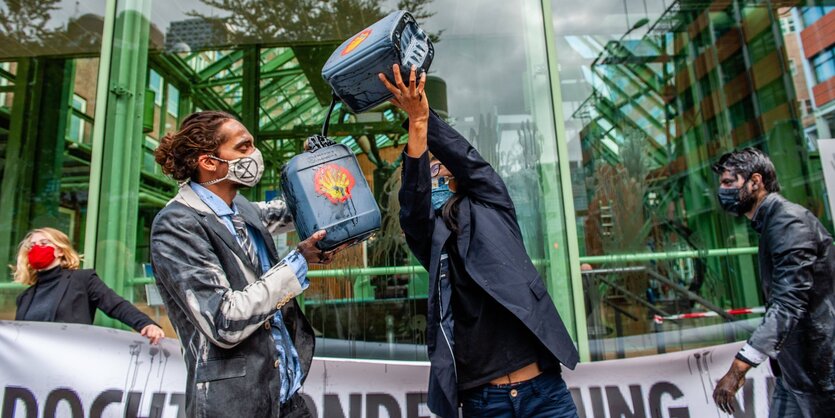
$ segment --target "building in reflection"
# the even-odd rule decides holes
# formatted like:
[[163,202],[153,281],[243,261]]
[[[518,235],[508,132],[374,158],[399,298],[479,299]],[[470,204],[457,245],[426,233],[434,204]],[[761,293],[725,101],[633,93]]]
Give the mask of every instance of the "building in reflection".
[[[781,22],[787,38],[791,37],[798,46],[796,55],[791,56],[790,70],[797,80],[804,80],[805,86],[798,87],[798,97],[805,96],[808,100],[802,108],[806,132],[811,140],[819,138],[832,138],[835,131],[835,83],[835,58],[832,53],[835,48],[835,34],[829,27],[835,20],[835,6],[827,5],[806,6],[782,9]],[[804,93],[799,91],[805,88]]]
[[167,51],[179,52],[203,49],[214,46],[228,44],[230,40],[230,31],[225,23],[216,19],[192,18],[189,19],[171,22],[165,36],[165,47]]
[[[741,223],[734,222],[718,210],[713,197],[716,183],[709,166],[730,149],[751,146],[766,150],[774,160],[785,196],[810,208],[825,221],[831,218],[824,202],[824,186],[814,139],[828,136],[828,84],[835,81],[824,67],[810,73],[808,67],[822,62],[835,38],[823,28],[835,15],[820,7],[793,7],[796,1],[772,2],[772,7],[729,1],[678,1],[660,10],[655,18],[633,19],[625,33],[611,37],[566,35],[566,39],[575,53],[588,59],[578,72],[566,71],[573,80],[562,96],[575,105],[567,124],[574,127],[581,152],[575,170],[585,191],[575,195],[579,234],[588,255],[663,253],[756,245],[756,236]],[[653,261],[649,268],[715,300],[725,300],[732,306],[747,306],[758,303],[757,289],[748,278],[756,274],[756,266],[750,259],[690,258]],[[622,289],[638,300],[658,299],[658,294],[667,295],[672,303],[683,297],[647,273],[623,273]],[[636,324],[625,334],[651,332],[653,324]],[[585,95],[577,94],[576,83],[586,84]],[[674,303],[664,309],[682,309]],[[634,300],[623,306],[637,307]]]
[[[617,0],[488,2],[453,0],[419,0],[408,3],[437,44],[428,87],[431,104],[472,142],[505,179],[528,253],[534,259],[553,299],[586,359],[634,356],[703,346],[746,336],[734,322],[717,319],[658,324],[652,316],[760,305],[755,258],[757,239],[745,222],[720,213],[714,197],[716,181],[709,168],[723,152],[748,145],[762,148],[773,156],[787,197],[808,207],[831,226],[815,139],[835,136],[835,69],[832,7],[802,1],[680,0]],[[268,164],[262,184],[246,192],[251,198],[270,199],[282,195],[276,184],[282,163],[300,151],[307,136],[319,131],[332,97],[320,69],[332,52],[346,39],[392,10],[392,1],[349,2],[173,0],[107,1],[61,2],[53,0],[0,3],[0,258],[12,263],[18,240],[32,227],[48,225],[64,229],[110,286],[165,322],[165,307],[148,306],[145,286],[154,284],[148,258],[150,226],[156,214],[177,191],[177,184],[162,174],[152,155],[161,138],[195,110],[220,109],[236,115],[253,135]],[[304,304],[319,334],[321,354],[416,360],[424,358],[427,276],[407,252],[397,223],[399,173],[406,136],[405,115],[387,104],[357,116],[337,104],[329,133],[354,151],[387,217],[386,230],[365,245],[351,248],[335,266],[316,272]],[[0,312],[8,317],[19,289],[0,272]],[[278,248],[293,249],[296,237],[292,233],[276,238]]]

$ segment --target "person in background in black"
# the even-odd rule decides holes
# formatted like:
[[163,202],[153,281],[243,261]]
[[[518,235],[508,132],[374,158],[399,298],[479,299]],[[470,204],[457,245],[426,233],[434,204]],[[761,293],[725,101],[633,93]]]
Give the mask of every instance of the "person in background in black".
[[150,340],[151,344],[156,344],[165,336],[163,330],[146,315],[103,283],[94,270],[79,270],[80,258],[63,232],[52,228],[41,228],[30,231],[19,245],[16,265],[13,269],[14,281],[29,286],[17,299],[16,320],[72,323],[93,324],[97,307],[109,316],[126,324]]
[[504,182],[468,141],[430,110],[424,93],[425,73],[417,84],[415,69],[411,70],[408,86],[403,82],[399,66],[394,65],[394,85],[381,73],[380,79],[394,96],[391,103],[407,112],[409,137],[403,158],[400,222],[410,248],[430,275],[427,342],[431,366],[428,399],[429,409],[444,418],[457,417],[460,399],[465,417],[577,417],[576,407],[561,375],[560,362],[573,370],[578,360],[578,354],[537,270],[526,253],[514,206]]
[[755,148],[746,148],[722,156],[713,169],[719,176],[718,200],[723,209],[737,216],[745,215],[760,235],[758,258],[762,289],[767,309],[762,321],[737,355],[728,371],[717,384],[712,397],[721,410],[733,414],[735,394],[744,384],[747,371],[768,360],[777,379],[771,402],[770,418],[835,418],[835,250],[832,237],[816,217],[805,208],[787,200],[779,194],[780,187],[774,166],[767,155]]

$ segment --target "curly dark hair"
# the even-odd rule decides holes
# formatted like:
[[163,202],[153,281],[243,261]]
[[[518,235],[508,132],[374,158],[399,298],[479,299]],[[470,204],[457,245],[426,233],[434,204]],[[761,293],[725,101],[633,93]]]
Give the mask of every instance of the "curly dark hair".
[[732,176],[741,175],[747,182],[753,173],[758,173],[762,176],[764,187],[768,193],[779,192],[781,188],[777,178],[775,167],[769,157],[762,151],[755,148],[749,147],[741,150],[729,152],[721,156],[718,162],[712,166],[712,170],[719,176],[727,170]]
[[174,133],[168,133],[162,139],[158,147],[154,152],[155,161],[162,167],[163,172],[178,181],[184,181],[196,177],[197,161],[201,155],[215,153],[225,139],[218,134],[219,129],[227,120],[238,120],[229,113],[218,111],[201,111],[190,114],[183,120],[178,131]]

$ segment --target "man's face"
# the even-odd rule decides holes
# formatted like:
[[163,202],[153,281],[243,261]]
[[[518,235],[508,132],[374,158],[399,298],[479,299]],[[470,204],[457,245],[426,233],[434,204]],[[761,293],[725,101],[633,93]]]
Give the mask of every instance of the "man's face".
[[[253,137],[241,123],[235,120],[229,119],[218,129],[218,134],[225,140],[219,147],[216,153],[216,157],[226,160],[235,160],[252,154],[256,149]],[[217,161],[217,168],[216,177],[223,177],[227,174],[228,164]]]
[[236,159],[250,155],[256,150],[255,146],[254,139],[248,131],[239,121],[229,119],[218,129],[218,134],[226,140],[218,147],[217,156],[222,159],[231,160]]
[[734,175],[729,171],[724,171],[720,176],[719,180],[720,184],[720,188],[725,189],[741,188],[745,182],[745,179],[740,175]]
[[[719,181],[720,183],[718,196],[720,205],[725,210],[737,215],[745,215],[751,217],[751,212],[755,207],[757,203],[757,190],[760,190],[762,186],[762,176],[758,173],[753,173],[749,179],[745,179],[742,175],[734,174],[729,171],[724,171],[720,176]],[[728,192],[722,192],[726,190],[731,190]]]

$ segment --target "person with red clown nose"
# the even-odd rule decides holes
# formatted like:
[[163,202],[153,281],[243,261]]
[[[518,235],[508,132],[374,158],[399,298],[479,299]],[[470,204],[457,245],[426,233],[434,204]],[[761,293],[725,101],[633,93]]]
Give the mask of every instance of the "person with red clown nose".
[[94,321],[96,309],[100,309],[107,315],[124,323],[137,331],[155,345],[165,336],[163,331],[154,321],[112,290],[99,278],[94,270],[80,270],[80,256],[73,248],[67,236],[61,231],[51,228],[41,228],[30,231],[20,243],[18,253],[16,266],[12,268],[16,282],[29,286],[17,299],[16,320],[90,324]]

